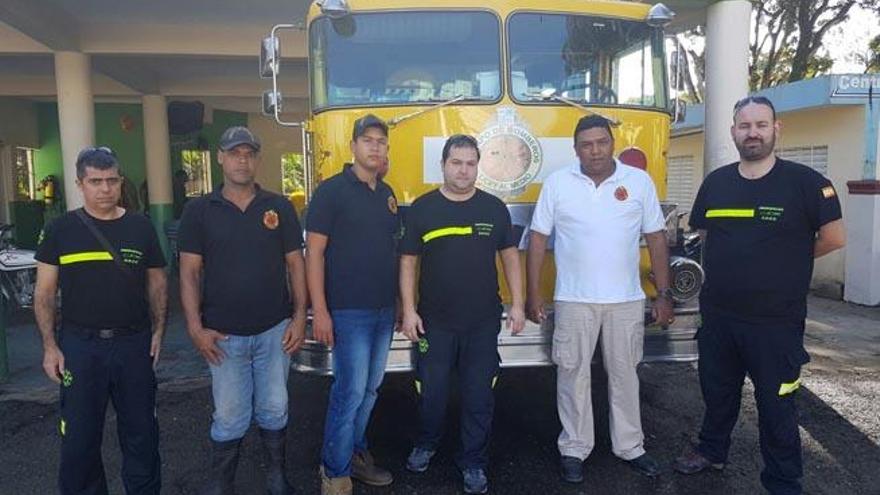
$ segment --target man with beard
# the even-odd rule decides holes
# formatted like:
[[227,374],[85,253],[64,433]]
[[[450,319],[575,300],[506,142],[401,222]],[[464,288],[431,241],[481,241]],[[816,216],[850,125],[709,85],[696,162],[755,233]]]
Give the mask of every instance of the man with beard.
[[806,166],[775,157],[774,146],[780,127],[771,101],[763,97],[748,97],[736,103],[731,133],[741,159],[709,174],[700,189],[690,216],[691,227],[698,229],[703,238],[706,281],[699,299],[703,323],[698,334],[700,383],[706,407],[698,445],[677,459],[674,468],[684,474],[693,474],[709,468],[723,469],[730,446],[730,435],[738,416],[744,379],[747,373],[753,383],[758,411],[760,446],[765,465],[760,477],[763,485],[771,494],[801,494],[802,460],[795,400],[801,366],[810,360],[803,346],[806,299],[813,268],[813,260],[844,246],[845,236],[837,193],[829,180]]

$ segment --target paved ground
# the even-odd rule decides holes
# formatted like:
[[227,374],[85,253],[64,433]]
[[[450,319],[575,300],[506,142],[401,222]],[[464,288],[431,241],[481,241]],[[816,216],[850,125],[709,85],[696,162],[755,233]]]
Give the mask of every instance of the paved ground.
[[[810,302],[807,346],[814,359],[805,369],[799,399],[806,465],[805,489],[810,494],[880,494],[880,308],[865,308],[814,298]],[[654,481],[640,477],[611,455],[607,430],[605,394],[593,394],[597,410],[598,445],[588,461],[586,483],[581,486],[567,486],[558,481],[555,439],[559,426],[555,411],[553,369],[505,370],[499,385],[490,477],[494,494],[563,493],[760,494],[758,479],[761,463],[758,450],[755,408],[749,393],[745,394],[742,418],[736,429],[730,464],[724,472],[687,477],[668,472]],[[0,494],[51,494],[57,465],[57,391],[40,375],[38,341],[27,317],[21,316],[8,331],[13,375],[0,391]],[[172,324],[160,373],[159,413],[162,435],[164,494],[194,494],[204,476],[208,444],[206,437],[211,410],[210,391],[205,367],[189,347],[177,315]],[[380,490],[357,486],[357,494],[460,494],[460,480],[451,459],[455,446],[454,438],[448,438],[428,473],[420,476],[407,473],[402,466],[415,430],[415,396],[409,375],[389,375],[382,389],[371,429],[374,454],[395,472],[396,484]],[[641,367],[644,426],[648,449],[667,465],[692,438],[703,412],[694,365],[688,364],[652,364]],[[302,494],[319,493],[316,472],[329,379],[292,374],[290,384],[292,398],[289,473]],[[263,494],[258,441],[248,435],[237,482],[239,494]],[[121,493],[113,411],[109,411],[105,439],[106,470],[112,482],[111,493]],[[593,389],[602,390],[605,378],[597,371]],[[454,434],[457,426],[452,419],[448,430]]]

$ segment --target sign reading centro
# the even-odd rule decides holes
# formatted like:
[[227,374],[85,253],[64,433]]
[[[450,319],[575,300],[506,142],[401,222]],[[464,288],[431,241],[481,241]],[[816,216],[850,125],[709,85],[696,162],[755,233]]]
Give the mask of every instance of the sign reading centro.
[[864,75],[840,75],[832,77],[832,86],[831,97],[846,97],[865,98],[870,95],[874,97],[880,97],[880,74],[866,74]]

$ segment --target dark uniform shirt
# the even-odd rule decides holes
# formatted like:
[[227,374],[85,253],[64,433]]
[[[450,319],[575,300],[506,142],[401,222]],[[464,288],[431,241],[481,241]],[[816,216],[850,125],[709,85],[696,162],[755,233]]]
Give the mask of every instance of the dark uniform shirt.
[[130,269],[131,274],[124,273],[114,262],[110,253],[104,249],[75,212],[69,212],[58,218],[46,227],[35,257],[39,262],[59,266],[59,279],[61,290],[61,306],[62,328],[67,325],[93,329],[119,328],[150,329],[149,305],[146,292],[146,268],[164,268],[165,260],[153,224],[143,215],[127,211],[122,217],[112,220],[92,219],[97,228],[117,251]]
[[825,224],[841,218],[841,211],[836,192],[828,179],[806,166],[778,158],[775,165],[765,177],[752,180],[744,178],[738,173],[738,163],[726,165],[707,176],[699,191],[690,216],[690,225],[696,229],[704,229],[708,232],[703,259],[706,277],[700,301],[707,309],[714,309],[743,320],[762,322],[785,320],[803,320],[806,316],[806,298],[813,270],[813,251],[817,231]]
[[287,268],[285,255],[303,248],[302,230],[293,205],[282,196],[257,188],[256,195],[244,211],[222,196],[222,186],[210,194],[187,202],[181,219],[178,243],[180,251],[201,255],[203,259],[202,322],[205,327],[236,335],[254,335],[269,329],[292,314],[292,303],[287,282]]
[[405,233],[401,247],[401,254],[420,256],[419,293],[418,312],[423,319],[454,329],[463,330],[490,319],[500,320],[501,311],[496,260],[496,252],[515,245],[509,212],[502,201],[489,193],[479,190],[467,201],[454,201],[447,199],[438,189],[419,197],[406,212]]
[[306,230],[329,237],[325,252],[325,295],[329,309],[374,309],[392,307],[396,304],[398,263],[396,250],[400,229],[396,198],[390,187],[380,179],[373,190],[357,176],[347,163],[342,172],[321,183],[309,204],[306,222]]

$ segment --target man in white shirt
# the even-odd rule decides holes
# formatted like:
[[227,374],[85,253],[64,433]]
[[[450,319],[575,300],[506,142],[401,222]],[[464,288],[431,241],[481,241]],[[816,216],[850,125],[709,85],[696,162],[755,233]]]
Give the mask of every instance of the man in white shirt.
[[657,476],[660,471],[658,463],[645,452],[639,405],[639,384],[636,368],[643,354],[645,292],[641,288],[639,270],[639,241],[644,234],[648,247],[658,296],[652,308],[654,320],[667,324],[673,321],[672,301],[668,294],[669,282],[668,255],[664,220],[653,182],[646,172],[623,164],[613,158],[614,140],[608,119],[594,115],[581,118],[574,131],[574,147],[579,163],[555,172],[545,181],[532,219],[527,261],[528,314],[530,319],[539,323],[546,318],[540,291],[540,273],[549,235],[555,233],[554,255],[556,264],[555,313],[552,358],[557,367],[557,394],[558,412],[563,429],[557,441],[561,456],[561,476],[566,481],[579,484],[583,479],[583,463],[595,444],[591,396],[591,359],[601,337],[603,360],[608,376],[611,439],[613,453],[645,476]]

